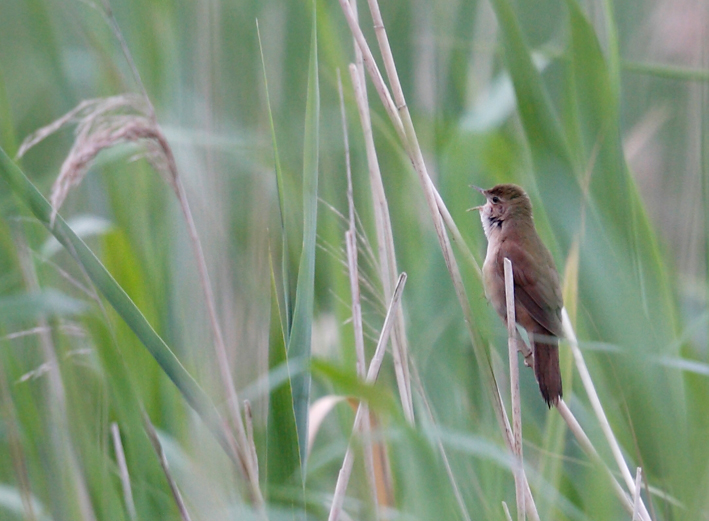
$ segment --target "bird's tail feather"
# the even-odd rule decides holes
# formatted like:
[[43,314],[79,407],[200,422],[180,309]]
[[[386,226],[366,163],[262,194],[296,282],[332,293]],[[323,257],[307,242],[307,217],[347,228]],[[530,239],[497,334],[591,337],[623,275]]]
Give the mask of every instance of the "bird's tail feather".
[[542,396],[549,407],[557,404],[563,393],[561,376],[559,362],[559,354],[558,341],[549,339],[544,341],[534,341],[534,371]]

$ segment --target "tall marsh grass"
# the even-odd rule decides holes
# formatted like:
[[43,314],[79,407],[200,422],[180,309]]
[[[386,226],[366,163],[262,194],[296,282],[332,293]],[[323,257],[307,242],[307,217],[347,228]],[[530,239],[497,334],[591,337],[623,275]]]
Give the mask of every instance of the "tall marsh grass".
[[[709,351],[707,347],[707,128],[709,12],[701,2],[596,0],[388,2],[247,0],[188,2],[5,0],[0,14],[0,519],[51,520],[230,519],[706,519],[709,511]],[[565,401],[549,411],[506,330],[484,299],[479,269],[486,244],[479,221],[465,210],[481,202],[467,185],[492,186],[501,181],[524,185],[534,202],[536,223],[563,276],[567,339],[560,345]]]

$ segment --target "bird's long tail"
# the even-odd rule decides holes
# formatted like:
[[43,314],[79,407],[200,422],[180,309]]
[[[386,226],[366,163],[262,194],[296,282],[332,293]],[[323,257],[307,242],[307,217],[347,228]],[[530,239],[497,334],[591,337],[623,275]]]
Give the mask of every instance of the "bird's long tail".
[[563,393],[562,388],[562,382],[559,363],[559,356],[558,339],[551,337],[544,337],[543,341],[539,338],[535,338],[533,343],[534,349],[534,371],[542,396],[549,407],[557,404]]

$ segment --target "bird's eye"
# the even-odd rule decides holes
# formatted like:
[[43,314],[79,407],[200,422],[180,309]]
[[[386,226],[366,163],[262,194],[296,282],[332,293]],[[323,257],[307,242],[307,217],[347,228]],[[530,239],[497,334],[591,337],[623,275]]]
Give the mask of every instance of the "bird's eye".
[[500,202],[500,198],[497,196],[493,196],[492,198],[492,202],[496,204]]

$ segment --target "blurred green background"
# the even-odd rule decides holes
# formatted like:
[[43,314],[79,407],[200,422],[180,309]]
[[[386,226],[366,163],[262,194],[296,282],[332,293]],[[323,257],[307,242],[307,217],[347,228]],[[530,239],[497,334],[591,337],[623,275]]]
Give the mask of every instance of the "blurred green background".
[[[486,245],[478,217],[464,211],[482,201],[468,186],[515,182],[525,187],[533,200],[537,226],[564,276],[565,299],[598,392],[631,469],[641,466],[652,494],[642,493],[654,519],[709,519],[709,375],[707,292],[709,200],[709,4],[700,0],[561,1],[393,0],[380,5],[396,63],[428,168],[475,258],[481,263]],[[362,237],[360,256],[366,348],[371,357],[386,311],[373,252],[377,249],[364,143],[347,67],[354,58],[352,40],[337,1],[316,1],[320,131],[305,119],[314,8],[311,2],[287,0],[112,0],[113,11],[178,164],[205,251],[237,389],[253,406],[256,443],[270,517],[325,519],[355,415],[343,401],[324,419],[307,461],[304,493],[294,476],[272,483],[264,469],[291,469],[290,463],[268,458],[269,348],[274,349],[269,258],[273,258],[282,306],[293,304],[303,241],[304,136],[319,141],[318,210],[311,354],[325,365],[314,371],[310,400],[341,394],[381,396],[372,404],[380,421],[374,437],[388,450],[393,497],[378,513],[385,519],[463,519],[436,442],[442,440],[470,519],[505,519],[501,503],[515,504],[512,472],[416,175],[370,83],[369,93],[376,146],[390,211],[399,269],[409,275],[403,299],[411,358],[422,383],[414,393],[416,427],[403,421],[390,357],[374,391],[357,383],[344,238],[347,210],[345,156],[336,72],[343,74],[355,200]],[[174,385],[110,305],[97,298],[82,269],[29,212],[22,197],[0,178],[0,519],[180,519],[167,482],[136,415],[141,405],[159,431],[169,464],[192,519],[244,519],[253,516],[241,477]],[[185,224],[171,190],[131,145],[102,152],[80,186],[71,192],[61,211],[220,409],[223,405],[207,316]],[[4,0],[0,6],[0,145],[12,158],[25,136],[57,119],[83,100],[139,90],[97,0]],[[541,519],[628,519],[602,470],[591,464],[554,410],[547,411],[530,370],[521,370],[525,462]],[[505,401],[508,393],[505,330],[485,301],[479,279],[460,256],[476,328],[488,346]],[[75,136],[67,128],[37,145],[18,164],[46,197]],[[606,462],[613,462],[566,348],[562,345],[565,398]],[[344,509],[353,520],[376,518],[359,450]],[[110,429],[117,422],[125,447],[136,513],[126,506]],[[267,101],[271,104],[282,174],[287,246],[283,250],[277,183]],[[372,48],[376,44],[366,4],[360,3],[362,23]],[[435,425],[425,413],[424,395],[434,411]],[[263,66],[256,29],[257,18],[263,45]]]

